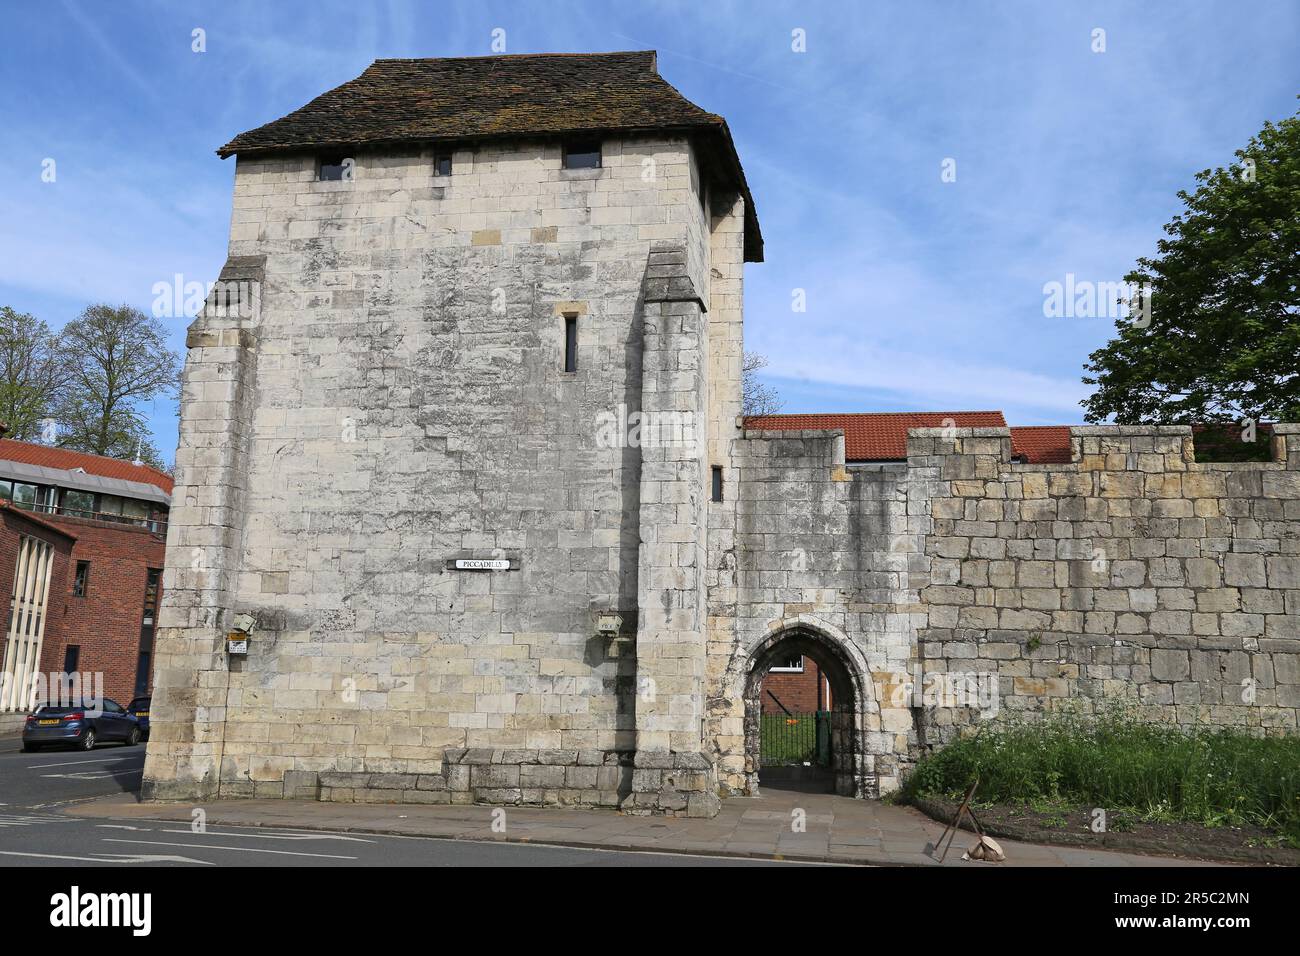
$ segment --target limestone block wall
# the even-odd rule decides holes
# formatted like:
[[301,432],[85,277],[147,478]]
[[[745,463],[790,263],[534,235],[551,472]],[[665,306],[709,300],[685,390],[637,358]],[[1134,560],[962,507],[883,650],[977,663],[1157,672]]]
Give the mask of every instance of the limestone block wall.
[[[915,576],[929,619],[917,634],[928,683],[944,675],[994,675],[995,710],[1036,713],[1069,705],[1088,711],[1113,701],[1133,706],[1148,720],[1181,725],[1234,725],[1270,732],[1295,731],[1300,710],[1300,427],[1280,424],[1274,438],[1274,461],[1266,463],[1197,464],[1189,427],[1073,427],[1073,462],[1064,466],[1011,464],[1007,429],[918,430],[910,433],[909,464],[917,502],[926,502],[933,526],[925,541],[925,569]],[[941,743],[988,710],[968,701],[927,700],[919,716],[927,743]]]
[[724,792],[751,792],[762,778],[757,759],[757,700],[751,678],[762,671],[783,641],[806,640],[820,661],[846,673],[851,686],[855,741],[851,793],[874,796],[896,787],[916,745],[909,697],[900,691],[915,665],[915,631],[924,617],[909,575],[922,559],[920,548],[926,515],[909,515],[907,468],[901,464],[846,468],[842,432],[748,431],[735,444],[734,534],[717,539],[709,555],[708,732]]
[[[642,391],[642,285],[655,243],[676,243],[692,289],[708,288],[711,246],[685,139],[607,140],[602,170],[562,170],[558,144],[506,144],[455,151],[451,177],[434,177],[430,151],[357,155],[353,181],[318,182],[314,156],[238,160],[230,255],[265,257],[256,318],[191,342],[163,625],[158,638],[159,702],[146,784],[154,793],[183,796],[220,787],[223,796],[356,791],[356,781],[440,774],[446,750],[575,753],[627,754],[636,743],[635,662],[594,631],[597,612],[619,610],[629,634],[636,627],[642,453],[627,417],[640,410]],[[259,624],[246,659],[226,660],[221,644],[233,613],[252,613]],[[579,316],[578,372],[563,372],[564,315]],[[509,571],[471,572],[449,568],[458,557],[508,560]],[[227,383],[211,403],[192,392],[207,380]],[[323,772],[348,775],[353,786],[321,786]]]

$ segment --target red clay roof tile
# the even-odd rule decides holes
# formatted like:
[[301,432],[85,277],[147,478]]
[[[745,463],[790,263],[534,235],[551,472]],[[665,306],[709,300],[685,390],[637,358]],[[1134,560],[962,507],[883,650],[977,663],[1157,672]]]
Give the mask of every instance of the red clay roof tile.
[[170,495],[173,489],[173,479],[164,473],[145,465],[137,466],[131,462],[54,447],[8,439],[0,439],[0,459],[56,469],[73,470],[80,468],[88,474],[101,477],[152,484]]
[[1023,456],[1025,461],[1036,464],[1059,463],[1068,463],[1072,461],[1070,426],[1018,426],[1010,428],[1013,454]]
[[949,422],[956,427],[1007,427],[1001,411],[961,412],[851,413],[819,414],[785,414],[748,417],[745,422],[746,428],[776,430],[843,429],[845,433],[845,456],[847,461],[901,461],[907,458],[906,444],[908,428],[944,428]]

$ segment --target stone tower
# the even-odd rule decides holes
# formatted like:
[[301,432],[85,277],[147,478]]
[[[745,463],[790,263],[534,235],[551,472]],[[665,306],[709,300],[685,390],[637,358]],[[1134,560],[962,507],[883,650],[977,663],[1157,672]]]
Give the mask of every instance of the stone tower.
[[[152,797],[317,796],[325,799],[579,803],[706,815],[716,812],[717,778],[704,743],[708,535],[714,467],[729,487],[729,451],[740,433],[742,263],[763,258],[758,222],[726,122],[689,102],[658,74],[654,52],[377,61],[360,76],[285,117],[234,138],[218,154],[237,157],[229,254],[220,285],[188,332],[182,416],[144,793]],[[251,619],[246,655],[228,653],[227,634]]]

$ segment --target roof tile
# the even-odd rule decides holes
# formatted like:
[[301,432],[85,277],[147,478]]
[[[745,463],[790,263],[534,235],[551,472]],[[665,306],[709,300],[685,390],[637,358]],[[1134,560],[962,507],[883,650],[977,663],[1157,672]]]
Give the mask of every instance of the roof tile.
[[1072,459],[1071,435],[1069,426],[1018,426],[1011,428],[1012,450],[1015,455],[1023,456],[1025,461],[1036,464],[1063,463],[1070,463]]
[[679,130],[694,134],[720,168],[718,172],[742,191],[746,205],[745,251],[748,261],[762,260],[762,240],[752,200],[725,120],[691,103],[657,73],[655,51],[582,54],[535,54],[456,58],[378,59],[356,78],[321,95],[287,116],[240,134],[217,151],[220,156],[413,143],[443,142],[624,131]]
[[845,433],[845,456],[847,461],[901,461],[907,458],[907,431],[911,428],[945,427],[949,420],[955,427],[1007,427],[1001,411],[963,412],[850,413],[836,414],[786,414],[748,417],[745,421],[746,428],[781,430],[822,429],[843,429]]
[[0,460],[12,461],[55,469],[69,470],[82,469],[88,474],[108,478],[152,484],[171,495],[174,483],[171,477],[151,467],[121,460],[49,446],[8,439],[0,439]]

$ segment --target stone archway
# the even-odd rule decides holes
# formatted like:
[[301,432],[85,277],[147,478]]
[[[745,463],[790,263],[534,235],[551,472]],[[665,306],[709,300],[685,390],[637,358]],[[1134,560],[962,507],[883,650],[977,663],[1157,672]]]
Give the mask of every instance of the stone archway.
[[762,769],[761,752],[762,705],[761,694],[764,678],[774,663],[792,655],[805,655],[816,660],[831,685],[830,733],[831,737],[831,770],[836,794],[861,797],[874,790],[864,776],[865,758],[864,733],[867,713],[875,707],[874,688],[870,681],[865,661],[844,635],[823,625],[798,620],[783,623],[767,635],[750,653],[744,682],[746,790],[758,795]]

